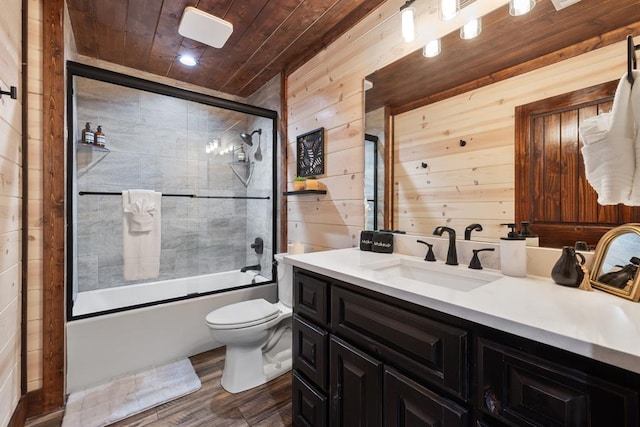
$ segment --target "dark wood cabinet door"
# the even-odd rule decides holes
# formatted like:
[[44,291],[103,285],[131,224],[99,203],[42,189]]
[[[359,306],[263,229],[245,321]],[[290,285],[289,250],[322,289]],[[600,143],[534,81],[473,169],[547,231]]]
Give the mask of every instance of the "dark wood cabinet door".
[[315,326],[311,323],[306,321],[296,314],[293,318],[293,366],[311,380],[317,387],[326,392],[328,387],[328,348],[329,336],[328,332]]
[[314,389],[312,385],[306,382],[295,370],[293,373],[292,396],[293,401],[292,410],[292,423],[294,426],[307,427],[324,427],[328,426],[328,404],[326,396]]
[[385,367],[384,376],[384,427],[437,427],[444,426],[451,427],[468,425],[468,411],[464,408],[451,401],[440,396],[421,385],[390,368]]
[[350,427],[365,426],[369,427],[382,426],[382,362],[381,362],[358,350],[336,337],[330,336],[330,418],[332,427]]
[[545,361],[502,345],[483,339],[478,339],[478,377],[477,404],[485,413],[489,413],[499,420],[512,424],[530,426],[613,427],[638,426],[638,392],[605,381],[596,377]]
[[327,326],[328,322],[329,300],[328,296],[330,284],[328,280],[308,274],[294,267],[294,287],[293,291],[294,295],[294,311],[306,318],[315,322],[321,326]]
[[409,371],[418,378],[445,387],[463,398],[467,397],[467,332],[463,330],[369,297],[365,296],[334,286],[332,290],[331,319],[333,330],[339,335],[359,346],[385,362]]

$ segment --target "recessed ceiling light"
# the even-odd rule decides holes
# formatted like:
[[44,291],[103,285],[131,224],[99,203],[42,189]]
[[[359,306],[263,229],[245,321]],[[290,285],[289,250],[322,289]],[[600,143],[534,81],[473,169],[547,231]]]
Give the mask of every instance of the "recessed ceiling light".
[[195,66],[197,63],[196,59],[193,56],[184,54],[186,55],[182,55],[179,57],[179,61],[184,65],[189,66]]

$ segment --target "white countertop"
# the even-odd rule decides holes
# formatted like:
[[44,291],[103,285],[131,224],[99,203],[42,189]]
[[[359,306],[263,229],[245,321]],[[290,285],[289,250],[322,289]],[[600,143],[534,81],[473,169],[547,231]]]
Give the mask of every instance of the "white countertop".
[[[356,248],[352,248],[285,256],[285,263],[340,280],[464,319],[559,348],[635,372],[640,374],[640,304],[599,291],[589,292],[557,285],[551,279],[531,276],[520,278],[501,276],[498,271],[485,269],[481,272],[500,275],[498,279],[473,290],[461,291],[411,280],[388,276],[365,266],[396,259],[421,260],[421,258],[397,254],[385,254],[361,251]],[[452,266],[440,265],[444,269],[464,269],[466,275],[470,271],[466,265]]]

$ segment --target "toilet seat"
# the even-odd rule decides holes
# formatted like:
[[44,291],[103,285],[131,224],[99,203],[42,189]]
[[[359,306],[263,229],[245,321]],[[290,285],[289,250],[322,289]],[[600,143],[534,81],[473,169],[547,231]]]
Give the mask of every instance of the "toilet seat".
[[276,305],[269,302],[263,299],[256,299],[252,300],[244,301],[225,306],[210,312],[205,319],[206,323],[213,329],[235,329],[244,328],[261,324],[269,321],[278,317],[281,312]]

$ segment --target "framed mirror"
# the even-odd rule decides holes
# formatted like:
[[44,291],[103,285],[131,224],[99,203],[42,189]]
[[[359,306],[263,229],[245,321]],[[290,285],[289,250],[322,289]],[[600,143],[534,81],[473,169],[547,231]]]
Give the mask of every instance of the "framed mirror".
[[640,262],[640,223],[630,223],[615,228],[604,234],[597,245],[590,277],[592,286],[599,289],[633,301],[638,301],[640,297],[640,277],[638,273],[638,266]]

